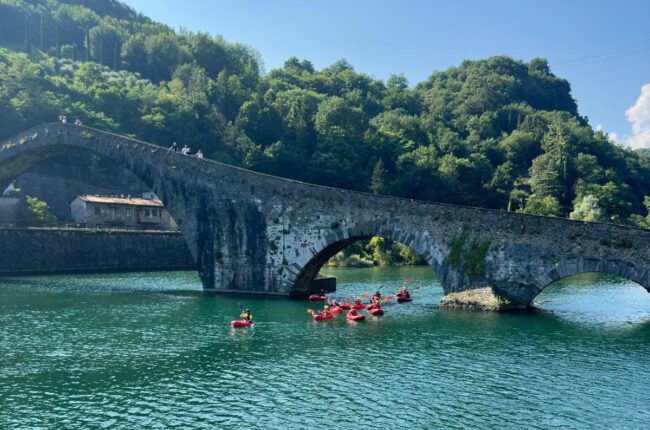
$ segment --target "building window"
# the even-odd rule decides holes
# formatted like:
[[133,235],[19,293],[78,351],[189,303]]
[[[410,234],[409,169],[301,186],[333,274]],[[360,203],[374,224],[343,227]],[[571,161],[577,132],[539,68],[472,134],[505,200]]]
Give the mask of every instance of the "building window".
[[131,215],[132,217],[132,209],[128,208],[126,208],[126,216],[130,217]]
[[95,207],[94,209],[95,215],[100,215],[101,213],[101,208],[99,207]]
[[145,210],[144,212],[144,216],[147,217],[149,217],[149,210]]

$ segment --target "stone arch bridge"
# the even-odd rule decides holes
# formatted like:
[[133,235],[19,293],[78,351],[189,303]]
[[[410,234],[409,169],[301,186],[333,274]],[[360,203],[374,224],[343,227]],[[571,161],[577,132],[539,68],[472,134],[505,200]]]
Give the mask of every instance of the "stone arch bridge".
[[539,292],[555,280],[585,272],[610,272],[634,281],[650,291],[650,230],[441,204],[368,194],[313,185],[267,175],[208,160],[201,160],[168,152],[162,147],[89,128],[56,123],[38,126],[4,142],[0,147],[0,187],[4,188],[20,173],[51,156],[69,151],[87,151],[108,158],[134,173],[158,195],[177,222],[195,260],[204,288],[228,291],[303,296],[313,291],[318,270],[330,257],[353,242],[376,235],[406,244],[423,257],[438,276],[446,295],[442,303],[450,306],[505,309],[526,307]]

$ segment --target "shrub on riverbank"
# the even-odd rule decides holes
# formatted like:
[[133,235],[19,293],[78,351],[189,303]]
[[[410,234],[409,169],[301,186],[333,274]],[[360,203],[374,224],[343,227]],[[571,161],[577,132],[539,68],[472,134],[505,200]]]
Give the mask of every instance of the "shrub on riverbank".
[[380,237],[374,237],[367,241],[361,241],[351,245],[337,254],[328,261],[327,265],[331,267],[361,267],[384,266],[421,265],[427,263],[409,247],[398,242],[390,241]]

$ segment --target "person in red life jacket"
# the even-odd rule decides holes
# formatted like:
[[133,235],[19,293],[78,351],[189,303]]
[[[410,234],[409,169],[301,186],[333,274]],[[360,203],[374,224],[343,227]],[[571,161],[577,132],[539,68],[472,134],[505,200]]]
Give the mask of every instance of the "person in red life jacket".
[[378,290],[371,298],[371,307],[374,308],[381,308],[381,304],[382,300],[381,295]]
[[359,313],[356,309],[352,308],[347,314],[347,316],[355,316],[360,315]]
[[[377,301],[381,302],[382,296],[381,298],[381,294],[379,290],[377,290],[373,296],[371,298],[371,302],[373,302]],[[382,287],[381,285],[380,288]]]
[[398,297],[411,298],[410,293],[406,286],[403,286],[396,294],[396,296]]
[[318,314],[325,318],[333,317],[333,315],[329,309],[329,306],[325,304],[323,310],[319,311]]

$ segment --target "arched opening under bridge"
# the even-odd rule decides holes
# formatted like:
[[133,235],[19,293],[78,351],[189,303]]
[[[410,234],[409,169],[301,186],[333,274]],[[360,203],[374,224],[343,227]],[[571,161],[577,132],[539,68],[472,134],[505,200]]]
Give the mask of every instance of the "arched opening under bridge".
[[650,295],[646,289],[636,282],[620,275],[604,272],[587,272],[565,277],[553,282],[545,287],[534,299],[531,304],[533,308],[565,316],[573,320],[608,323],[650,322]]
[[[371,283],[373,277],[372,268],[385,267],[399,267],[405,269],[400,271],[404,275],[402,280],[395,279],[394,285],[390,285],[385,292],[392,293],[392,289],[397,289],[399,284],[406,285],[406,279],[410,279],[408,267],[426,267],[429,274],[435,278],[437,264],[432,265],[415,249],[397,240],[379,236],[361,235],[347,238],[330,244],[314,255],[302,269],[295,281],[293,290],[290,295],[294,297],[301,297],[309,287],[313,291],[331,292],[337,280],[329,275],[337,269],[350,268],[358,268],[369,269],[368,272],[360,271],[356,272],[358,276],[365,276]],[[318,285],[322,286],[319,291]]]

